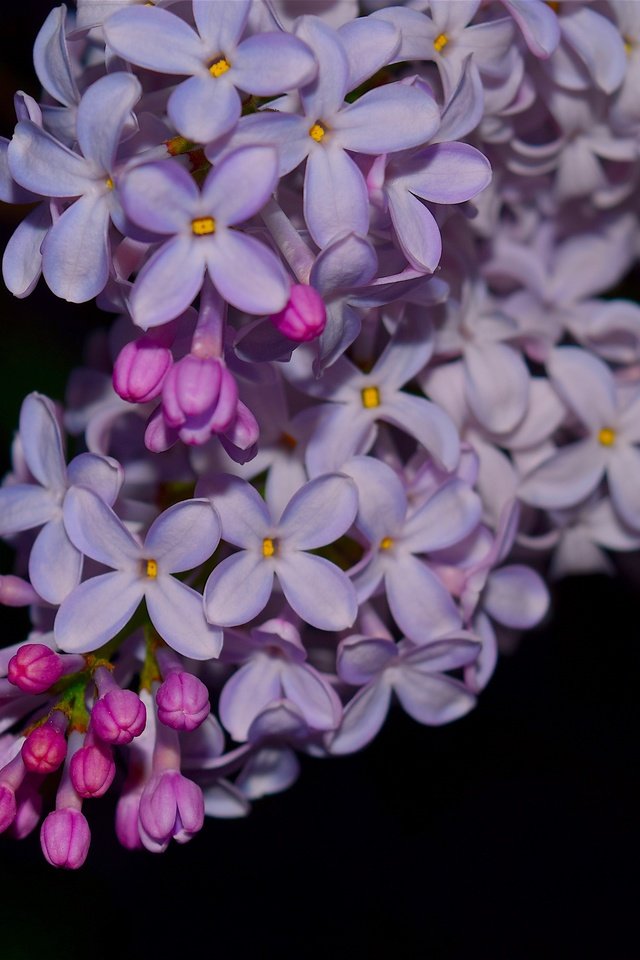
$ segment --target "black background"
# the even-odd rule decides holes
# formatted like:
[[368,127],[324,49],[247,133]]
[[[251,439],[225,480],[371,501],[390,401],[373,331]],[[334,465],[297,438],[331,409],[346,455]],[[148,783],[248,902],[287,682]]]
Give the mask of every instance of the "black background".
[[[78,873],[57,872],[43,861],[36,832],[22,843],[0,838],[0,960],[136,957],[162,950],[162,955],[248,958],[327,956],[359,958],[383,953],[391,958],[593,958],[632,960],[640,957],[638,856],[639,604],[630,560],[619,576],[572,578],[554,588],[554,614],[544,627],[527,635],[515,654],[503,658],[475,713],[445,728],[428,730],[395,711],[377,740],[358,755],[337,760],[303,760],[302,778],[287,793],[258,802],[247,820],[207,821],[201,834],[185,847],[173,844],[165,854],[129,853],[118,846],[113,830],[114,798],[85,803],[94,838],[86,866]],[[23,396],[34,388],[61,399],[68,370],[79,361],[84,334],[103,320],[93,306],[62,305],[42,286],[24,302],[0,293],[0,453],[6,470],[8,447]],[[29,59],[34,36],[52,4],[23,1],[6,7],[0,33],[0,133],[10,136],[14,121],[11,98],[16,87],[38,94]],[[0,611],[2,644],[23,638],[26,619],[21,611]],[[1,208],[2,248],[20,215],[14,208]],[[2,554],[2,572],[9,570],[9,552]]]

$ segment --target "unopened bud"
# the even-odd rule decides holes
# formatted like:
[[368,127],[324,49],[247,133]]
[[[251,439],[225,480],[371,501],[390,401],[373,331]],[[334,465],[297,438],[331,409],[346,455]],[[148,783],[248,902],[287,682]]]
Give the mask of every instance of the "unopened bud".
[[198,727],[203,722],[210,712],[210,705],[207,687],[196,677],[184,671],[177,671],[170,674],[157,691],[156,698],[159,720],[166,725],[176,730],[190,731]]
[[86,819],[80,810],[70,808],[62,808],[54,811],[48,815],[42,825],[40,837],[43,852],[47,860],[51,865],[67,869],[76,869],[82,866],[87,856],[91,839],[90,830]]
[[270,317],[272,324],[286,337],[297,342],[308,342],[318,337],[324,330],[326,323],[326,309],[321,296],[313,287],[303,284],[296,284],[291,287],[290,297],[288,302],[282,311]]
[[145,403],[157,397],[161,393],[164,381],[173,363],[172,352],[149,337],[143,337],[138,340],[128,343],[120,352],[114,364],[113,377],[113,385],[115,390],[122,399],[135,403]]

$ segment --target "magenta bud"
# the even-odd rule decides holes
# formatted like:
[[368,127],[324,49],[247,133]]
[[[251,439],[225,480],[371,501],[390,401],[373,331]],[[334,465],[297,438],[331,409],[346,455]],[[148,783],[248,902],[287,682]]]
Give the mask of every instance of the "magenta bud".
[[8,678],[10,682],[26,693],[35,694],[43,693],[61,677],[64,671],[64,661],[62,657],[46,645],[35,643],[30,643],[22,645],[8,663]]
[[286,337],[297,342],[308,342],[318,337],[324,330],[326,323],[326,309],[321,296],[313,287],[303,284],[296,284],[291,287],[290,298],[282,311],[270,317],[272,324]]
[[42,808],[42,797],[34,788],[23,784],[18,794],[16,816],[10,828],[10,834],[16,839],[22,839],[29,835],[37,825],[40,819]]
[[42,825],[40,837],[43,852],[47,860],[51,865],[68,869],[76,869],[82,866],[87,856],[91,839],[89,826],[85,817],[80,811],[72,808],[66,808],[53,811],[47,816]]
[[169,675],[159,688],[156,694],[159,721],[176,730],[190,731],[198,727],[203,722],[210,712],[210,705],[207,687],[198,678],[187,672],[177,671]]
[[135,403],[145,403],[157,397],[161,393],[164,381],[173,363],[173,357],[170,350],[148,337],[143,337],[138,340],[128,343],[120,352],[115,362],[113,372],[113,385],[116,392],[124,400]]
[[140,802],[139,818],[141,826],[151,839],[161,844],[167,843],[172,837],[181,843],[187,842],[202,827],[204,820],[204,800],[202,790],[192,781],[186,778],[176,770],[166,770],[161,774],[152,778],[144,789]]
[[216,358],[203,358],[190,354],[174,364],[164,383],[162,394],[163,415],[171,427],[204,431],[207,435],[225,431],[235,418],[238,401],[238,388],[235,380],[222,361]]
[[67,751],[67,742],[63,734],[53,724],[46,723],[31,732],[25,740],[21,748],[22,758],[25,766],[29,771],[46,775],[56,771],[65,758]]
[[0,782],[0,833],[6,830],[13,822],[17,813],[17,808],[15,791],[9,784]]
[[80,796],[86,798],[99,797],[106,793],[114,779],[115,773],[115,765],[110,747],[103,743],[95,743],[78,750],[73,756],[70,763],[70,774],[73,787]]
[[41,602],[40,598],[30,583],[19,577],[12,575],[0,576],[0,604],[11,607],[22,607]]
[[143,845],[140,837],[139,824],[139,810],[141,791],[126,792],[121,795],[116,806],[115,827],[117,837],[122,846],[130,850],[141,849]]
[[140,735],[146,726],[146,709],[139,697],[133,691],[117,689],[112,689],[104,696],[97,700],[93,707],[92,714],[92,726],[96,735],[105,742],[115,744],[129,744],[133,738]]

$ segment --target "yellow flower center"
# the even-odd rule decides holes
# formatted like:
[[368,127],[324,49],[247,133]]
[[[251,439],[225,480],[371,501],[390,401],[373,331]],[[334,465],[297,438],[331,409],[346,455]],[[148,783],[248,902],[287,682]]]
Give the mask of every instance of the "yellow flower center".
[[629,38],[623,37],[624,45],[624,49],[627,56],[631,54],[633,50],[633,42]]
[[321,142],[325,135],[326,130],[320,123],[316,122],[312,126],[309,130],[309,135],[313,140],[317,142]]
[[283,432],[280,437],[280,444],[287,449],[294,450],[297,446],[298,441],[290,434],[286,432]]
[[393,546],[394,542],[391,537],[386,536],[380,541],[379,548],[384,551],[389,550]]
[[231,65],[226,58],[223,57],[209,65],[209,72],[214,78],[218,78],[229,70]]
[[443,33],[436,37],[433,44],[434,50],[439,54],[449,42],[449,39],[447,35]]
[[113,190],[114,188],[114,182],[112,178],[108,177],[105,182],[106,186],[108,190]]
[[209,217],[201,217],[192,220],[192,233],[197,236],[209,235],[214,233],[216,229],[216,222],[213,217],[207,216]]
[[262,550],[264,558],[269,558],[275,555],[276,551],[276,544],[272,538],[264,538],[262,545]]
[[616,437],[616,431],[608,426],[600,430],[598,434],[598,440],[601,445],[607,447],[611,447],[615,443]]
[[155,579],[158,573],[158,569],[157,562],[153,559],[148,559],[146,562],[146,576],[151,579]]
[[546,0],[548,6],[558,15],[560,8],[560,4],[559,0]]
[[369,386],[362,389],[361,392],[362,403],[365,408],[370,409],[378,407],[380,404],[380,394],[379,389],[375,386]]

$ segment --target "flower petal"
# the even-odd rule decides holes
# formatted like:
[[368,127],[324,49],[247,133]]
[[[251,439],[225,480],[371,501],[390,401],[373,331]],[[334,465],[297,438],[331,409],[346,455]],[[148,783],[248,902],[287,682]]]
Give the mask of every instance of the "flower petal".
[[310,624],[322,630],[341,630],[350,627],[356,619],[358,606],[354,586],[344,572],[324,558],[302,552],[294,552],[278,559],[276,570],[284,595],[295,612]]
[[128,217],[140,226],[157,234],[174,234],[184,229],[189,220],[196,215],[199,193],[198,189],[193,179],[176,158],[156,162],[143,164],[128,171],[119,185],[120,195]]
[[61,650],[73,653],[86,653],[97,649],[117,634],[127,623],[137,608],[143,596],[142,581],[130,573],[118,572],[98,576],[81,583],[63,602],[58,611],[54,625],[56,643]]
[[207,73],[202,75],[192,76],[175,88],[168,101],[167,112],[176,129],[189,140],[204,144],[222,136],[232,130],[240,118],[242,109],[240,98],[234,86],[225,76],[215,79]]
[[529,373],[520,352],[503,343],[468,343],[464,351],[465,370],[465,386],[469,408],[484,427],[492,432],[501,433],[514,429],[523,418],[527,410],[529,395]]
[[60,604],[80,582],[83,560],[82,553],[70,542],[61,516],[53,519],[44,526],[38,535],[32,547],[29,559],[29,577],[34,588],[43,599],[52,604]]
[[386,577],[387,598],[394,619],[404,634],[416,643],[424,643],[460,628],[461,622],[460,616],[451,596],[441,582],[424,563],[411,555],[405,555],[389,565]]
[[258,548],[263,538],[268,535],[273,524],[269,511],[264,501],[255,488],[245,480],[228,474],[216,474],[197,483],[196,494],[200,497],[207,497],[213,505],[221,521],[221,536],[227,542],[243,548]]
[[336,734],[330,737],[327,742],[328,751],[333,755],[347,754],[359,750],[373,739],[381,728],[387,715],[391,698],[391,686],[383,675],[377,682],[363,687],[345,707],[341,724]]
[[542,508],[561,508],[571,506],[582,500],[594,490],[602,477],[606,466],[607,456],[603,448],[595,440],[587,439],[562,448],[543,462],[524,478],[518,490],[518,496],[525,502]]
[[624,522],[636,530],[640,530],[640,450],[634,446],[621,446],[611,458],[608,468],[607,474],[613,507]]
[[85,157],[106,173],[111,172],[124,124],[142,93],[142,88],[135,75],[125,72],[117,72],[104,76],[89,86],[83,94],[77,113],[76,129],[78,144]]
[[278,525],[278,535],[286,540],[286,549],[310,550],[332,543],[348,531],[354,521],[358,507],[358,495],[355,483],[347,476],[335,474],[326,474],[308,482],[291,498],[284,511]]
[[317,73],[318,65],[309,47],[299,39],[284,32],[271,31],[252,35],[244,40],[234,54],[231,73],[233,82],[243,90],[259,96],[269,96],[297,88],[312,81]]
[[205,237],[194,238],[178,235],[159,248],[138,274],[130,297],[130,307],[134,322],[145,330],[165,323],[179,316],[191,303],[201,288],[205,271],[205,251],[202,244]]
[[208,269],[214,284],[225,299],[234,306],[248,313],[260,315],[274,314],[283,309],[289,298],[290,282],[280,261],[267,246],[249,234],[241,234],[235,231],[225,229],[218,232],[206,251]]
[[106,194],[96,193],[80,197],[55,222],[45,238],[42,248],[42,268],[46,282],[56,296],[74,303],[82,303],[92,299],[103,290],[108,280],[110,263],[108,237],[110,217]]
[[205,660],[218,657],[222,647],[223,635],[221,630],[206,621],[202,596],[190,587],[171,576],[159,576],[156,580],[146,582],[145,598],[149,616],[155,628],[166,643],[183,656],[198,660]]
[[549,592],[543,580],[537,572],[524,565],[510,565],[491,572],[482,597],[482,604],[488,614],[501,624],[516,629],[528,629],[538,624],[548,611],[550,600]]
[[377,156],[418,146],[429,140],[440,124],[440,111],[434,99],[419,87],[397,82],[381,86],[366,93],[352,104],[344,108],[334,119],[333,125],[343,149]]
[[57,499],[49,491],[33,484],[16,484],[0,488],[0,536],[7,537],[19,532],[37,527],[51,520],[60,508]]
[[461,683],[447,677],[427,676],[405,668],[394,682],[393,687],[404,710],[419,723],[430,725],[439,725],[450,722],[468,713],[476,705],[476,697]]
[[191,499],[174,504],[161,514],[152,524],[147,534],[144,545],[144,554],[159,561],[161,565],[163,573],[173,573],[192,569],[198,566],[211,556],[218,544],[220,537],[220,520],[209,499]]
[[223,688],[220,696],[219,709],[220,720],[235,741],[241,742],[247,739],[252,722],[270,703],[281,698],[280,665],[276,658],[259,655],[248,662],[232,675]]
[[158,7],[145,6],[132,7],[115,13],[104,22],[103,29],[108,46],[130,63],[163,73],[180,75],[196,73],[205,68],[206,48],[201,39],[189,25],[179,17]]
[[325,247],[335,238],[343,234],[352,232],[366,236],[368,232],[369,220],[368,194],[364,178],[354,161],[338,146],[318,144],[308,155],[304,185],[304,217],[312,237],[319,247]]
[[414,552],[426,552],[443,549],[461,541],[477,527],[482,517],[483,505],[477,494],[465,483],[457,478],[453,478],[444,484],[419,508],[408,517],[402,533],[402,548]]
[[207,581],[204,592],[205,612],[209,622],[223,626],[234,626],[246,623],[259,614],[267,604],[273,587],[273,564],[258,554],[242,551],[226,559],[216,566]]
[[115,569],[128,570],[135,569],[143,550],[111,508],[104,503],[93,491],[82,487],[74,487],[69,490],[64,501],[64,520],[66,529],[72,543],[85,555]]
[[58,492],[66,488],[66,470],[59,425],[51,401],[43,395],[34,392],[28,395],[23,402],[20,413],[20,439],[25,460],[31,474],[42,486]]
[[450,417],[435,403],[399,391],[381,405],[379,413],[380,418],[391,423],[402,431],[415,437],[448,472],[456,468],[459,457],[459,440],[458,433]]
[[250,218],[263,207],[275,189],[278,179],[277,149],[269,146],[245,146],[233,151],[212,168],[203,185],[202,192],[202,205],[210,208],[213,214],[220,223],[227,225],[235,225]]

